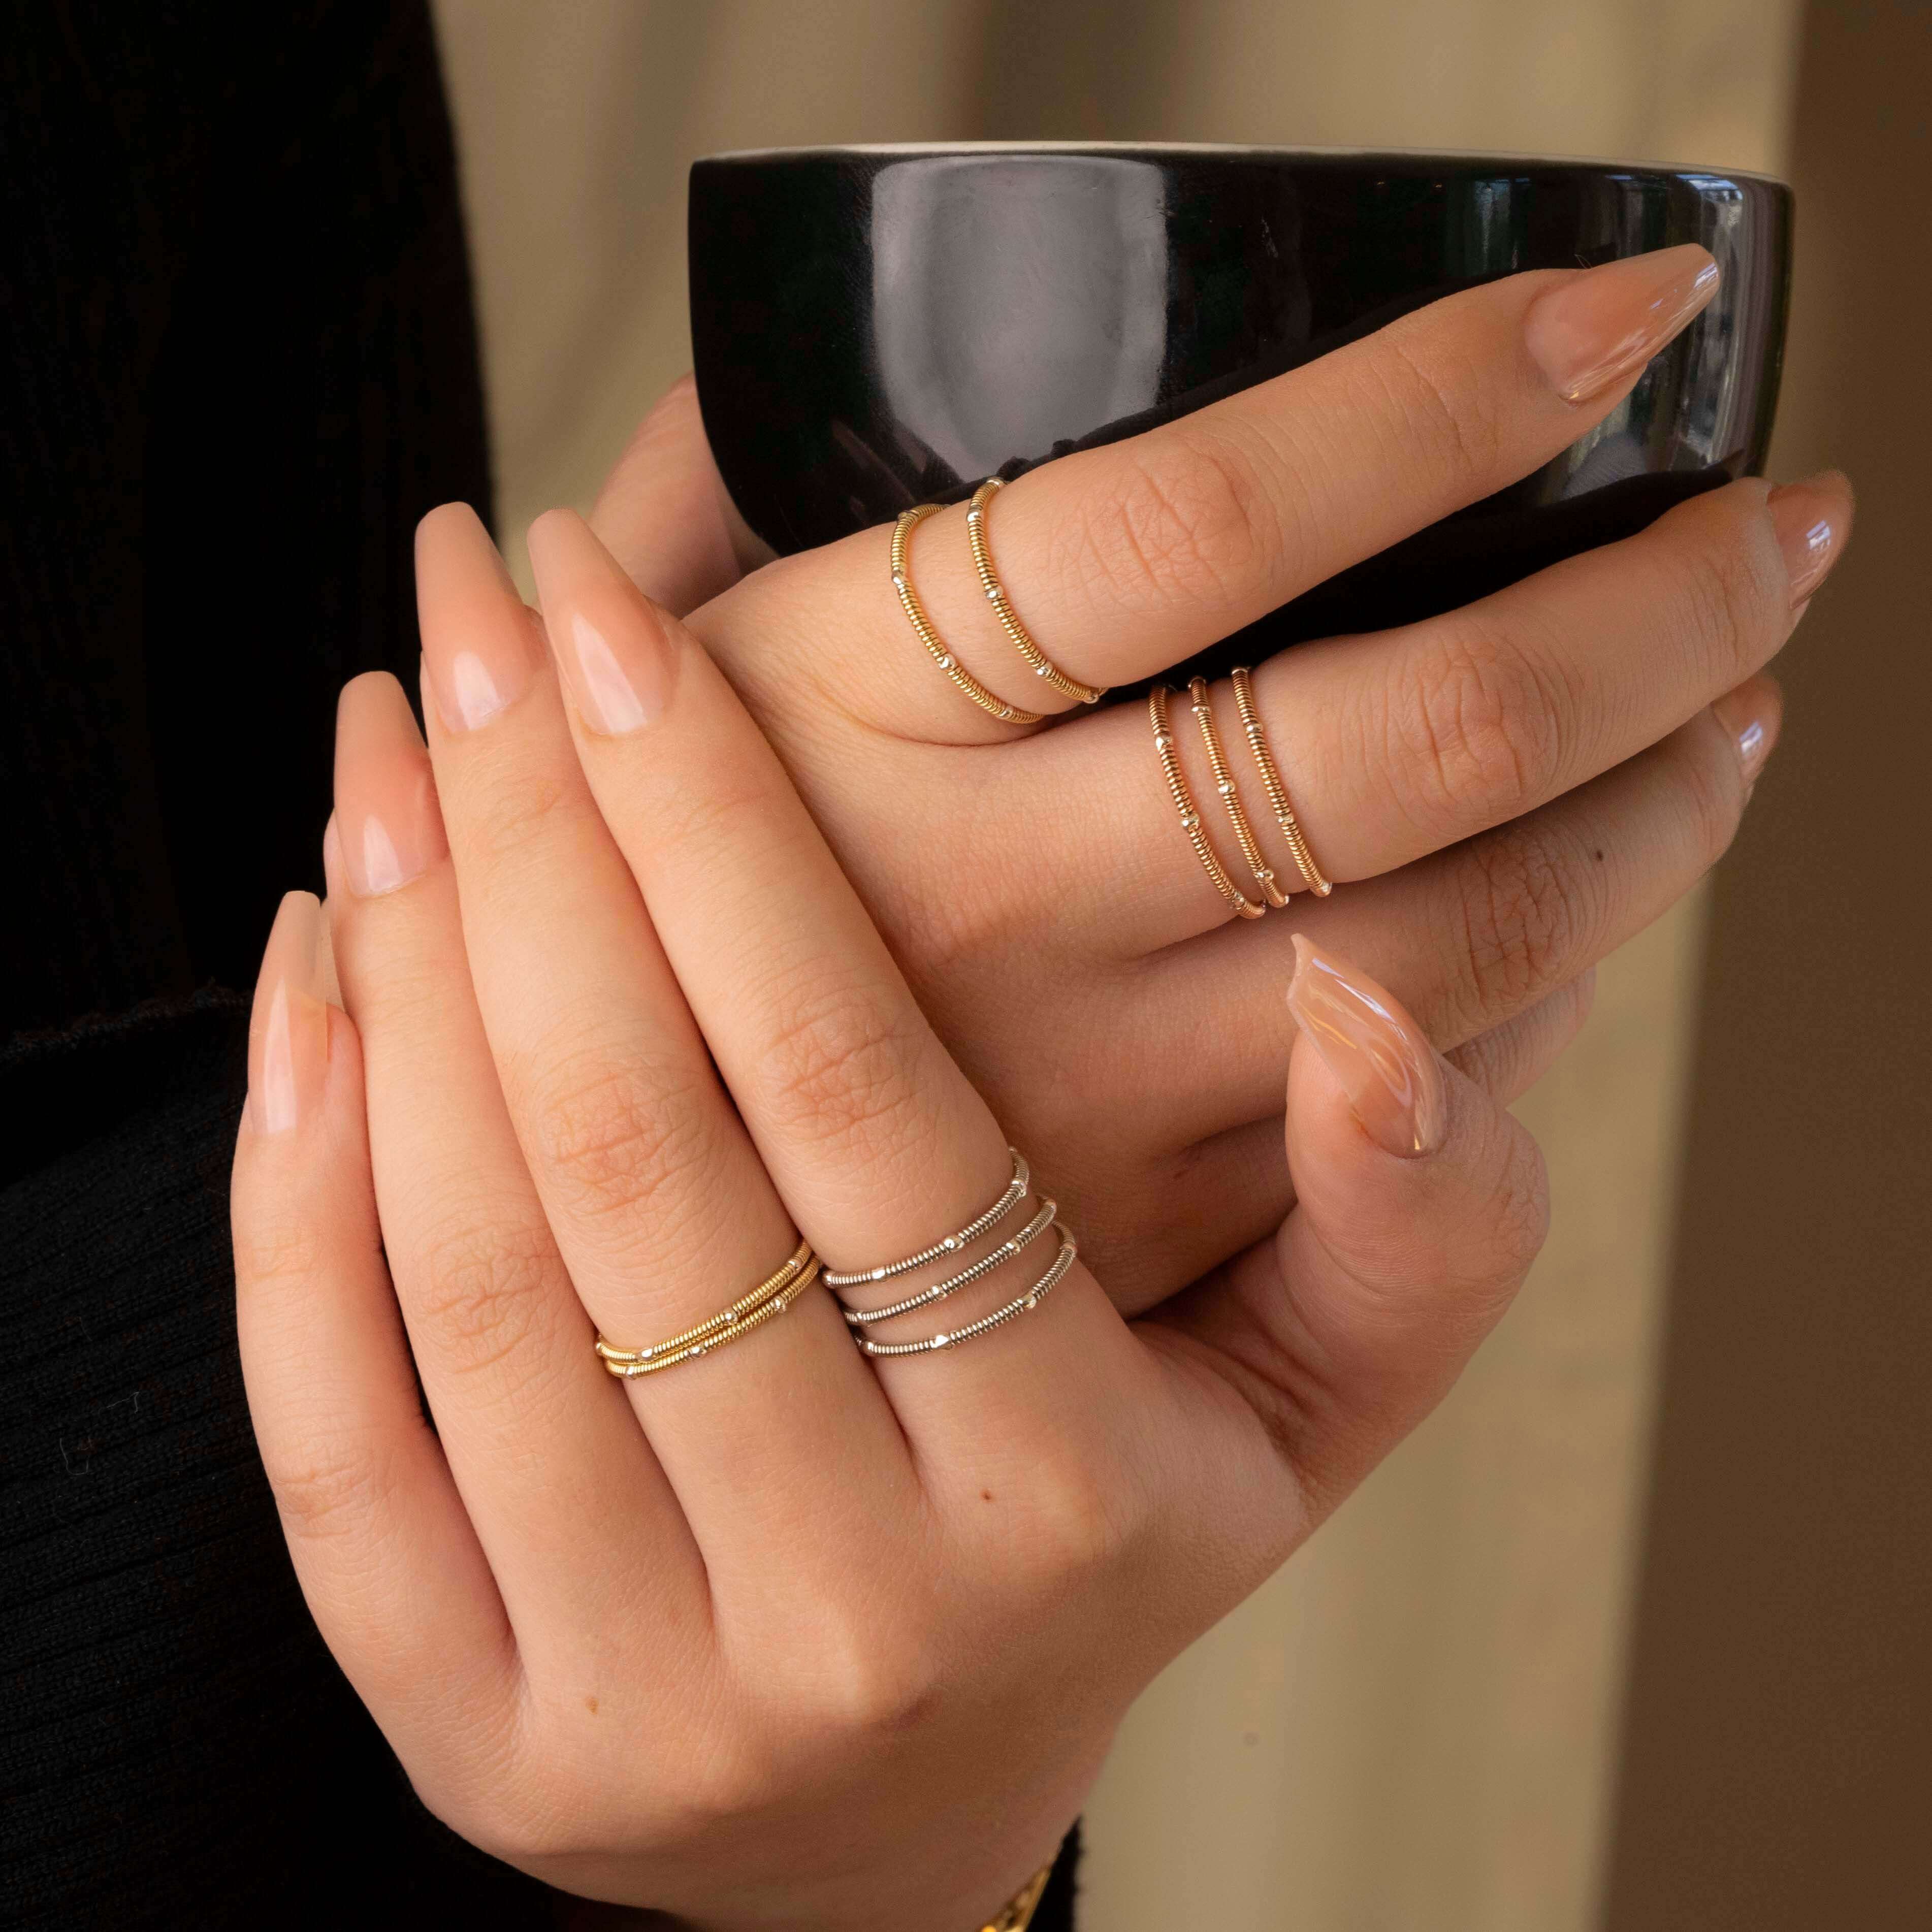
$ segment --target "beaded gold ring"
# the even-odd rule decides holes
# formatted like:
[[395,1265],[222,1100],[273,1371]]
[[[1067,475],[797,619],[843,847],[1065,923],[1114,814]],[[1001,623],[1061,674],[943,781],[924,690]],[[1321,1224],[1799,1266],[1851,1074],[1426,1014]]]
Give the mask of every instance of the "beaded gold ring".
[[986,528],[988,508],[994,496],[1004,486],[1002,479],[994,476],[982,482],[970,501],[967,520],[968,544],[982,590],[1016,648],[1035,674],[1053,688],[1088,705],[1098,701],[1108,688],[1087,686],[1064,673],[1046,657],[1016,614],[997,575],[990,554]]
[[890,548],[891,580],[906,616],[933,661],[958,690],[981,710],[1008,724],[1024,724],[1041,722],[1042,714],[1013,706],[998,697],[968,672],[935,632],[910,581],[908,551],[910,532],[917,524],[944,506],[929,502],[902,512],[896,521]]

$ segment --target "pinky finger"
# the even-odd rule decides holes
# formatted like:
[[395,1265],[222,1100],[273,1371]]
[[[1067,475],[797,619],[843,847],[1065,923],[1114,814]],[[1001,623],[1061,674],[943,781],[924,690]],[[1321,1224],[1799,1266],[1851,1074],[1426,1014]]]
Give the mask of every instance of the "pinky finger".
[[495,1584],[418,1399],[413,1366],[382,1254],[370,1176],[358,1037],[352,1022],[327,999],[321,908],[313,896],[292,892],[284,898],[266,952],[250,1023],[249,1099],[237,1146],[230,1195],[241,1357],[254,1426],[300,1585],[326,1642],[406,1766],[414,1741],[446,1733],[454,1712],[478,1735],[511,1719],[515,1676],[514,1642]]
[[1510,1020],[1444,1054],[1448,1062],[1502,1106],[1511,1105],[1534,1086],[1574,1040],[1589,1016],[1594,998],[1595,970],[1593,967]]

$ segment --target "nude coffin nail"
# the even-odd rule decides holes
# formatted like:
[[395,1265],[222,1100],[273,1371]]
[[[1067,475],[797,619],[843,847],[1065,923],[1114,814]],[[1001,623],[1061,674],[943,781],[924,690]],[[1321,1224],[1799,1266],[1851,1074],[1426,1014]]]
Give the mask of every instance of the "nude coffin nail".
[[1348,1094],[1352,1109],[1365,1131],[1389,1153],[1411,1159],[1432,1151],[1440,1144],[1446,1128],[1446,1102],[1439,1063],[1434,1051],[1399,1003],[1367,976],[1298,934],[1294,937],[1297,967],[1286,995],[1292,1013]]
[[1694,244],[1685,244],[1601,265],[1549,291],[1532,303],[1525,320],[1526,341],[1532,356],[1564,400],[1585,403],[1637,372],[1708,304],[1720,287],[1720,272],[1707,251]]

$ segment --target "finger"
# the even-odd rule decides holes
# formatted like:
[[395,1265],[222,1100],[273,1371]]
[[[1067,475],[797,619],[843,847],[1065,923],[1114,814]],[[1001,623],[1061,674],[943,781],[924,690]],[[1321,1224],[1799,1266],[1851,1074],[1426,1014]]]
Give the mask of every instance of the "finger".
[[638,587],[665,607],[682,614],[721,594],[768,555],[740,517],[719,478],[705,434],[693,380],[686,374],[646,415],[601,488],[590,522]]
[[[1746,482],[1684,505],[1634,538],[1571,559],[1462,610],[1393,633],[1294,647],[1260,668],[1253,682],[1264,740],[1286,780],[1295,814],[1324,873],[1340,885],[1375,878],[1529,812],[1658,741],[1768,663],[1798,621],[1792,602],[1842,549],[1850,507],[1841,479],[1831,477],[1773,493]],[[1209,880],[1183,829],[1154,750],[1144,706],[1133,706],[1024,748],[1070,841],[1094,853],[1094,862],[1065,882],[1066,903],[1138,952],[1227,924],[1228,904]],[[1265,856],[1285,882],[1297,876],[1226,685],[1208,698],[1227,744],[1227,768]],[[1209,836],[1238,886],[1249,880],[1193,716],[1177,706],[1169,730]]]
[[369,674],[345,688],[338,712],[332,891],[336,964],[364,1046],[374,1180],[386,1247],[428,1401],[458,1484],[518,1629],[574,1635],[602,1616],[634,1613],[644,1602],[668,1631],[692,1628],[707,1613],[702,1568],[675,1499],[618,1390],[596,1364],[591,1333],[512,1129],[470,980],[456,884],[427,756],[401,688],[387,674]]
[[304,1597],[330,1650],[406,1761],[413,1738],[434,1735],[452,1708],[470,1713],[482,1732],[511,1718],[518,1676],[515,1646],[495,1582],[435,1436],[422,1418],[409,1350],[382,1257],[365,1132],[360,1054],[354,1025],[325,1000],[320,970],[321,910],[311,896],[292,893],[283,902],[266,952],[250,1029],[250,1096],[236,1148],[231,1201],[240,1350],[253,1426]]
[[1274,1239],[1140,1324],[1140,1330],[1214,1367],[1246,1400],[1256,1425],[1248,1440],[1252,1459],[1274,1458],[1290,1473],[1288,1534],[1305,1535],[1442,1397],[1518,1289],[1546,1230],[1546,1191],[1540,1157],[1531,1137],[1510,1115],[1436,1055],[1402,1006],[1364,973],[1302,940],[1289,998],[1300,1028],[1289,1072],[1286,1126],[1297,1203]]
[[1450,1050],[1444,1057],[1464,1078],[1502,1106],[1508,1106],[1534,1087],[1580,1033],[1594,1007],[1597,970],[1592,965],[1580,976],[1511,1019]]
[[[1088,1246],[1094,1269],[1115,1307],[1130,1318],[1143,1314],[1221,1265],[1226,1258],[1268,1238],[1292,1208],[1294,1198],[1283,1147],[1280,1090],[1277,1083],[1265,1114],[1174,1150],[1148,1172],[1143,1148],[1123,1146],[1121,1171],[1135,1172],[1136,1190],[1172,1203],[1158,1245],[1114,1232],[1130,1224],[1132,1202],[1073,1201],[1070,1209],[1093,1232]],[[1534,1085],[1572,1042],[1588,1016],[1594,994],[1594,971],[1588,971],[1522,1012],[1444,1054],[1448,1064],[1499,1106],[1508,1106]],[[1280,1004],[1280,980],[1276,980],[1269,997]],[[1278,1080],[1286,1053],[1274,1061]]]
[[[602,812],[629,863],[678,978],[768,1170],[813,1242],[838,1269],[856,1271],[917,1252],[969,1221],[1005,1187],[1013,1170],[1000,1127],[937,1040],[770,747],[727,683],[683,626],[640,599],[578,518],[559,511],[538,520],[530,536],[548,632],[571,688],[579,753]],[[1070,1356],[1094,1364],[1130,1351],[1127,1336],[1083,1270],[1074,1269],[1053,1292],[1052,1313],[980,1336],[934,1375],[929,1360],[877,1362],[907,1427],[964,1438],[997,1433],[999,1417],[1034,1415]],[[1039,1239],[974,1288],[976,1316],[995,1298],[1018,1299],[1055,1249]],[[953,1332],[958,1303],[914,1323],[913,1333]]]
[[[546,1217],[583,1304],[612,1345],[648,1348],[714,1316],[772,1273],[795,1248],[800,1234],[722,1086],[628,872],[584,782],[541,638],[473,514],[451,505],[425,518],[418,534],[418,571],[434,766],[455,860],[463,938],[496,1073]],[[873,1510],[910,1489],[911,1473],[896,1425],[825,1293],[809,1287],[784,1317],[708,1355],[622,1384],[688,1518],[714,1583],[725,1573],[760,1588],[849,1562]],[[610,1391],[585,1325],[573,1359]],[[499,700],[489,708],[465,705],[464,692],[484,682]]]
[[[1377,980],[1396,989],[1439,1048],[1454,1048],[1508,1021],[1582,975],[1676,904],[1719,859],[1735,837],[1748,792],[1776,742],[1782,706],[1775,683],[1761,676],[1704,712],[1650,750],[1537,812],[1385,877],[1354,885],[1316,905],[1298,900],[1290,917],[1214,932],[1149,962],[1142,1034],[1161,1041],[1154,1076],[1162,1082],[1176,1137],[1196,1140],[1271,1111],[1277,1100],[1274,1074],[1294,1034],[1278,999],[1297,931],[1336,952],[1367,960]],[[1220,1046],[1230,1026],[1244,1029],[1255,1050],[1236,1059]]]
[[[1515,482],[1576,442],[1628,394],[1650,358],[1694,318],[1717,291],[1716,266],[1702,249],[1688,245],[1582,271],[1521,274],[1448,297],[1336,352],[1137,437],[1045,464],[1004,490],[987,508],[986,532],[1010,605],[1048,657],[1080,683],[1110,686],[1142,678],[1190,656],[1402,538]],[[883,530],[823,553],[824,590],[842,614],[826,642],[858,716],[908,735],[974,742],[1008,738],[1012,729],[974,709],[932,669],[896,608]],[[968,549],[966,507],[956,505],[920,527],[908,571],[942,640],[998,695],[1037,711],[1072,704],[1030,673],[996,621]]]

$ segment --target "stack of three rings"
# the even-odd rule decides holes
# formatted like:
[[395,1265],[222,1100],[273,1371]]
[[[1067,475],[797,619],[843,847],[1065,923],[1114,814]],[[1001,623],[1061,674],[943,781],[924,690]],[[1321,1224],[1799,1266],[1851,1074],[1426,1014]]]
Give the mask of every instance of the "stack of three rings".
[[[1169,688],[1157,683],[1149,692],[1149,712],[1156,754],[1184,832],[1210,881],[1238,916],[1253,920],[1288,901],[1260,849],[1223,751],[1206,681],[1198,676],[1190,682],[1189,698],[1212,775],[1238,845],[1259,890],[1258,898],[1250,898],[1236,886],[1209,838],[1180,765],[1168,715]],[[1305,888],[1324,898],[1333,888],[1317,865],[1288,799],[1254,701],[1251,671],[1242,667],[1233,671],[1231,681],[1246,740],[1270,807]]]
[[[916,1292],[883,1304],[842,1310],[858,1346],[869,1358],[889,1358],[933,1353],[961,1346],[1032,1312],[1069,1271],[1078,1252],[1073,1237],[1056,1220],[1056,1203],[1044,1199],[1025,1225],[965,1266]],[[865,1330],[937,1304],[991,1276],[1050,1229],[1059,1237],[1058,1251],[1043,1272],[1027,1290],[973,1321],[913,1340],[896,1342],[874,1341]],[[927,1247],[889,1264],[844,1272],[827,1268],[821,1278],[836,1292],[883,1282],[961,1256],[1011,1216],[1027,1198],[1030,1188],[1030,1167],[1017,1150],[1009,1149],[1012,1166],[1010,1184],[997,1200],[960,1229]]]

